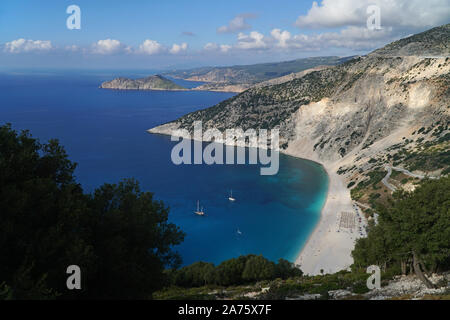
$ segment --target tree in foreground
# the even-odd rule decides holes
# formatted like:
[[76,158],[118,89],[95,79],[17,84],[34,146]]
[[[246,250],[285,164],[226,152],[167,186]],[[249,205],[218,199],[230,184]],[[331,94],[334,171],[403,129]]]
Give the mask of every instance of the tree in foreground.
[[242,274],[243,279],[252,281],[265,280],[274,279],[276,272],[276,265],[272,262],[261,256],[254,256],[249,258],[246,262],[245,267]]
[[[183,241],[184,235],[175,225],[168,223],[168,210],[163,203],[153,199],[153,194],[141,191],[136,181],[126,180],[117,185],[106,184],[95,191],[92,195],[84,194],[80,185],[75,181],[74,172],[76,165],[69,160],[64,150],[55,139],[42,145],[25,131],[19,134],[7,125],[0,128],[0,284],[0,295],[9,299],[22,299],[85,298],[92,299],[113,298],[151,298],[152,293],[163,286],[163,272],[165,267],[177,267],[180,263],[180,256],[171,248]],[[78,265],[82,272],[82,291],[69,291],[66,286],[67,275],[66,270],[69,265]]]
[[450,267],[450,177],[445,177],[438,180],[431,180],[425,181],[413,192],[400,192],[395,195],[395,200],[391,202],[390,206],[379,208],[380,214],[379,225],[372,227],[367,238],[358,241],[353,254],[356,265],[361,265],[397,263],[402,265],[402,270],[405,263],[409,263],[415,274],[430,288],[435,287],[425,275],[431,271],[446,270]]

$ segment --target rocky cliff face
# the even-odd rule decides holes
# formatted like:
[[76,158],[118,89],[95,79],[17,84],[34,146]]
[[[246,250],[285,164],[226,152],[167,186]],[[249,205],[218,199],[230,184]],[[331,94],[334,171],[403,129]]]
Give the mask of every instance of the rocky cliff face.
[[[189,114],[169,124],[154,128],[151,132],[170,134],[170,130],[176,128],[192,129],[194,120],[203,120],[203,128],[216,128],[223,131],[228,128],[257,129],[262,128],[269,129],[278,128],[280,132],[280,144],[286,153],[318,161],[335,171],[339,171],[350,180],[380,164],[372,159],[388,162],[404,149],[412,154],[437,143],[447,154],[449,149],[450,97],[450,59],[447,54],[450,35],[449,24],[415,36],[395,42],[366,56],[357,58],[334,67],[309,73],[298,79],[279,84],[252,88],[211,108]],[[420,46],[426,49],[423,56],[420,51]]]
[[126,78],[118,78],[111,81],[105,82],[101,84],[100,88],[107,89],[130,90],[188,90],[176,84],[172,81],[160,75],[156,75],[145,78],[135,80]]

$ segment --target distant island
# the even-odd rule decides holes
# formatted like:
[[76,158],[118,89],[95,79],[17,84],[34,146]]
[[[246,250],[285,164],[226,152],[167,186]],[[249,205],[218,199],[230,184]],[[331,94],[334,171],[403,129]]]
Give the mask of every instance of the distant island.
[[184,91],[189,90],[160,75],[155,75],[144,78],[137,79],[135,80],[131,79],[122,77],[114,79],[110,81],[104,82],[101,84],[100,88],[105,89],[130,90],[153,90],[176,91]]

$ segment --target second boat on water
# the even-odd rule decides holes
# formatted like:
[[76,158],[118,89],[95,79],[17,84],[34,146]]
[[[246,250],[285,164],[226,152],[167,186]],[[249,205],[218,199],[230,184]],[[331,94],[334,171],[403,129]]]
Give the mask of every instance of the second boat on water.
[[231,189],[230,195],[228,199],[233,202],[237,200],[234,198],[233,199],[232,191]]
[[204,216],[205,215],[204,213],[203,206],[200,211],[200,208],[199,201],[197,201],[197,211],[195,211],[195,214],[200,216]]

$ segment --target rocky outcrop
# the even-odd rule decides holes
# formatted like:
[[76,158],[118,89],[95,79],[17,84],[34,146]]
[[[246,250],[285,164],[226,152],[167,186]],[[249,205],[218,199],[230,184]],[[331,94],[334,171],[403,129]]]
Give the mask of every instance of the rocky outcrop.
[[[439,296],[447,296],[450,289],[450,274],[433,274],[430,279],[437,284],[437,288],[433,289],[426,288],[422,281],[415,276],[397,276],[379,289],[375,289],[363,294],[357,294],[347,290],[343,289],[328,291],[328,296],[330,300],[417,300],[439,298]],[[321,295],[305,294],[304,295],[288,299],[289,300],[316,300],[321,298]],[[257,296],[252,298],[259,298]]]

